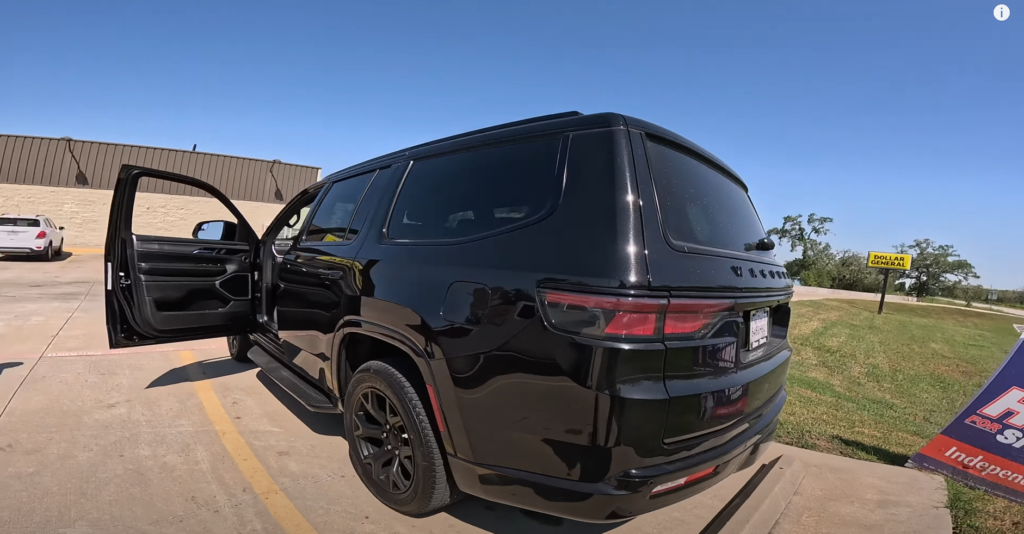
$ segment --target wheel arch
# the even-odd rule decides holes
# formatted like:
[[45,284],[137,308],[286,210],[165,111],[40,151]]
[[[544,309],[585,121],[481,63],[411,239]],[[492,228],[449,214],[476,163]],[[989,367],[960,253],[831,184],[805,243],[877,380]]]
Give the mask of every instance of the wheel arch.
[[333,352],[337,357],[333,359],[336,394],[343,407],[345,400],[345,393],[355,371],[365,362],[377,360],[398,361],[402,371],[416,374],[411,381],[419,394],[424,406],[430,406],[428,413],[435,430],[441,437],[447,453],[454,454],[455,449],[447,421],[457,419],[456,415],[444,409],[431,363],[426,350],[398,331],[390,327],[362,319],[353,319],[345,323],[335,336]]

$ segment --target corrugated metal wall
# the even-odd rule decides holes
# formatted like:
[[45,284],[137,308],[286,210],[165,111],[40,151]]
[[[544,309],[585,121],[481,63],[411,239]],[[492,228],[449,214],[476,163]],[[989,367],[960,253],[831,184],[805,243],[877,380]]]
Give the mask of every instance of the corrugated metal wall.
[[[272,203],[283,203],[317,180],[321,170],[315,167],[188,151],[98,142],[0,134],[0,183],[112,190],[121,165],[126,163],[183,174],[208,182],[232,199]],[[139,191],[182,195],[207,196],[194,188],[164,181],[144,180]],[[275,198],[275,187],[271,175],[271,165],[281,192],[281,198]]]

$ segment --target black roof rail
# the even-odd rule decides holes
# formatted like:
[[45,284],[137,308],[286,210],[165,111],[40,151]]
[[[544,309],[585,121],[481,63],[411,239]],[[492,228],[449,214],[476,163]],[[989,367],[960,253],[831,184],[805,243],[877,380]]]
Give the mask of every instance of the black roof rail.
[[323,179],[344,173],[352,168],[365,166],[422,148],[486,133],[517,127],[525,125],[582,116],[585,114],[577,111],[564,112],[540,116],[506,123],[467,132],[431,141],[399,150],[353,165],[332,173]]

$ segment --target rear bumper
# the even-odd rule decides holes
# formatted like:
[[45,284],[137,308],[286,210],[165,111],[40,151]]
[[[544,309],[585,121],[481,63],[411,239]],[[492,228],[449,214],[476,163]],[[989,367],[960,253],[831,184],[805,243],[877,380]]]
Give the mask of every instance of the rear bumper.
[[0,246],[0,255],[39,255],[45,253],[45,246],[39,250],[32,247],[25,246],[17,247],[10,247]]
[[[464,492],[489,500],[575,520],[590,522],[621,521],[677,503],[713,487],[735,472],[754,464],[765,451],[767,443],[773,440],[786,395],[782,393],[756,424],[722,446],[673,462],[626,471],[599,483],[586,483],[493,466],[474,464],[453,456],[449,456],[450,467],[457,486]],[[650,496],[655,487],[713,467],[718,467],[712,476],[660,495]]]

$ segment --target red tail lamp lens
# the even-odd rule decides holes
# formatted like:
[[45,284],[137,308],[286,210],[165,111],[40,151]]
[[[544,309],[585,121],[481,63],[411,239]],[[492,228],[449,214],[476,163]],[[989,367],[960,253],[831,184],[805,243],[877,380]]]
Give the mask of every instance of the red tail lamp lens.
[[570,334],[600,339],[631,339],[660,337],[659,329],[663,312],[668,303],[667,299],[656,299],[583,294],[558,291],[539,290],[538,293],[545,318],[554,329]]
[[734,306],[732,301],[693,300],[597,295],[541,289],[538,293],[542,311],[550,327],[564,333],[599,339],[625,340],[630,339],[661,340],[663,336],[694,338],[706,335],[720,320],[733,312]]
[[728,301],[696,300],[673,300],[669,303],[666,315],[664,330],[666,335],[684,334],[682,335],[702,334],[704,330],[713,326],[732,311],[734,307],[733,303]]
[[690,484],[714,474],[716,467],[712,467],[687,476],[658,486],[653,489],[650,495],[651,496],[670,491],[677,488]]
[[44,231],[39,231],[35,237],[35,239],[45,239],[46,235],[46,232]]

